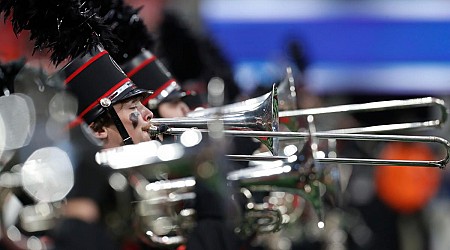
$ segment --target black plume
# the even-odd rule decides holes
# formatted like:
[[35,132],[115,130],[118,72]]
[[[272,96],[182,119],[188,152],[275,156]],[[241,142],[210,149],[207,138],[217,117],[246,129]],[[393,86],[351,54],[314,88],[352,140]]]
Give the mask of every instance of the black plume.
[[125,4],[123,0],[101,0],[97,1],[92,1],[92,4],[98,4],[93,8],[98,8],[98,13],[103,19],[105,24],[111,27],[113,33],[117,38],[116,46],[119,49],[112,51],[107,47],[104,47],[109,51],[111,55],[118,64],[122,64],[140,54],[143,48],[149,50],[151,50],[154,45],[154,39],[138,14],[141,9],[137,9]]
[[3,96],[6,89],[11,93],[14,93],[14,82],[17,75],[25,65],[26,61],[24,58],[18,60],[9,62],[10,63],[3,63],[5,64],[0,63],[0,96]]
[[0,0],[0,15],[3,11],[5,23],[10,18],[16,36],[24,30],[30,31],[30,40],[34,40],[34,52],[38,50],[51,51],[51,60],[56,66],[66,59],[70,59],[87,53],[97,46],[102,45],[103,47],[114,48],[113,36],[109,27],[103,23],[102,19],[96,14],[96,10],[90,6],[85,1],[74,0]]

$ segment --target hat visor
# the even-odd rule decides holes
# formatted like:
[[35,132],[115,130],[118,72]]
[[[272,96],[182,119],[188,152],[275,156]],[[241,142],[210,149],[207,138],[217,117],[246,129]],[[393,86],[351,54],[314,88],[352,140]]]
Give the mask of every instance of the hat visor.
[[195,93],[191,91],[187,91],[175,90],[176,91],[172,91],[168,96],[161,100],[161,103],[166,102],[171,102],[183,99],[183,98],[188,96],[195,95]]
[[148,97],[152,94],[153,94],[153,91],[149,90],[148,90],[137,88],[133,89],[129,90],[131,91],[126,91],[117,97],[114,103],[125,100],[131,98],[140,96],[143,100],[144,99]]

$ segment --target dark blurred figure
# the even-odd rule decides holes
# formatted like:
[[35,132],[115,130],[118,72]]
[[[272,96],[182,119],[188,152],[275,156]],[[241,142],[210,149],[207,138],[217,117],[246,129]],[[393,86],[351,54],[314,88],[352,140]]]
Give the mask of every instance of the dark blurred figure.
[[241,92],[234,79],[232,68],[228,60],[220,49],[215,43],[212,38],[205,34],[199,34],[189,27],[180,15],[174,11],[167,8],[168,0],[125,0],[125,2],[136,8],[142,8],[139,13],[150,32],[155,35],[155,48],[151,50],[159,58],[181,85],[183,89],[195,91],[198,95],[191,98],[185,98],[191,108],[207,105],[206,90],[207,84],[212,77],[219,77],[223,79],[225,83],[225,104],[234,102]]

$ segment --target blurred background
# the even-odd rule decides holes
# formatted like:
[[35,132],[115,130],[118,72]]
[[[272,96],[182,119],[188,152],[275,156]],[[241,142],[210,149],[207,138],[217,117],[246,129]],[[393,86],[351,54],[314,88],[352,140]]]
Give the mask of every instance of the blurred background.
[[[293,67],[298,91],[298,103],[301,108],[317,107],[353,103],[431,96],[450,102],[450,35],[450,2],[433,0],[423,1],[383,0],[379,1],[329,0],[167,0],[167,7],[177,12],[196,35],[211,38],[226,59],[230,62],[235,80],[240,89],[240,99],[245,99],[283,79],[288,66]],[[343,191],[343,202],[339,207],[339,220],[345,221],[343,225],[323,238],[312,232],[301,239],[295,237],[296,231],[286,233],[278,237],[271,246],[261,244],[254,249],[416,249],[450,250],[450,200],[448,170],[421,172],[414,176],[407,174],[379,173],[379,167],[363,166],[354,166],[347,175]],[[51,73],[53,69],[45,54],[36,53],[32,56],[27,34],[17,37],[13,34],[11,25],[0,22],[0,62],[8,62],[26,56],[30,64],[42,67]],[[407,113],[371,114],[352,117],[360,124],[373,125],[383,122],[398,122],[410,117],[425,118],[432,116],[434,111],[426,109]],[[425,131],[416,135],[434,135],[449,139],[450,126],[446,124],[441,128]],[[336,123],[337,119],[326,119],[317,122],[318,126],[328,127],[332,123]],[[368,146],[358,146],[369,155],[376,149]],[[417,149],[419,151],[406,151],[406,156],[421,153],[427,150]],[[412,194],[409,200],[401,198],[407,192]],[[162,0],[147,0],[156,3]]]
[[446,1],[298,1],[293,0],[273,1],[214,1],[210,0],[193,3],[194,7],[184,3],[175,4],[192,22],[192,26],[207,32],[218,43],[234,66],[236,79],[244,90],[252,89],[256,84],[270,84],[279,78],[284,73],[283,66],[289,63],[292,58],[292,43],[298,43],[305,51],[309,59],[307,78],[307,85],[315,94],[326,95],[357,93],[409,95],[407,94],[443,94],[448,92],[448,61],[450,54],[446,46],[450,35],[448,25],[450,15],[445,11],[450,3]]

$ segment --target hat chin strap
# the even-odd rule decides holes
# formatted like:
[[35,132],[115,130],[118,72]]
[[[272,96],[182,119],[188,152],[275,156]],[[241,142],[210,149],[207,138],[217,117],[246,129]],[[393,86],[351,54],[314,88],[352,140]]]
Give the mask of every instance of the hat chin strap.
[[124,145],[129,145],[134,144],[131,137],[130,137],[125,128],[114,108],[111,104],[111,100],[108,98],[104,98],[100,100],[100,103],[102,107],[106,108],[118,130],[118,131],[122,138]]

